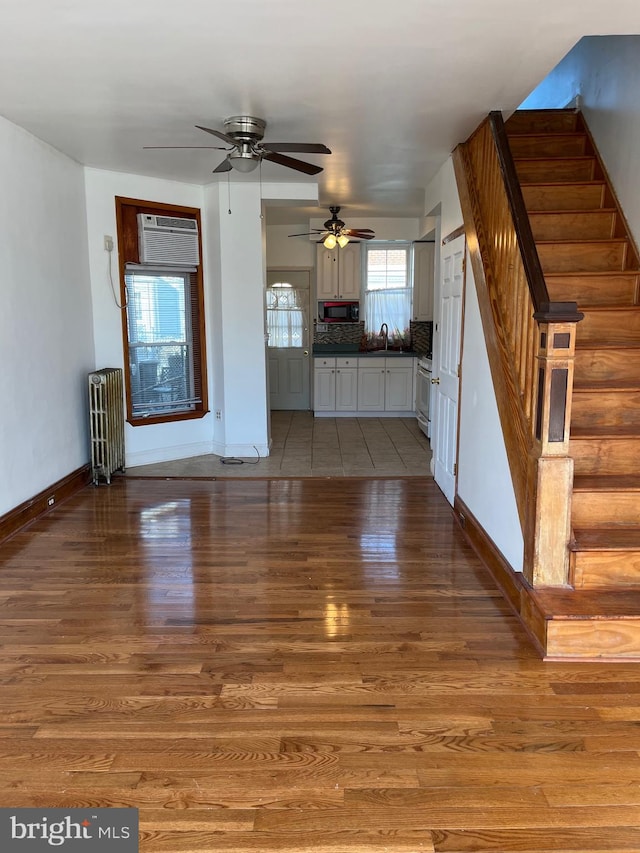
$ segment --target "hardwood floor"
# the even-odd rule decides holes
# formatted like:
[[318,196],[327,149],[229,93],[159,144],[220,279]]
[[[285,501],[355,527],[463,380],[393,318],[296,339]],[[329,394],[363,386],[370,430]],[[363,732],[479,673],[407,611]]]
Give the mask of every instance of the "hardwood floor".
[[535,654],[518,621],[463,538],[451,510],[431,479],[121,480],[108,487],[89,487],[4,544],[0,561],[0,806],[132,806],[140,808],[141,850],[145,853],[275,853],[351,853],[605,851],[640,851],[640,666],[541,662]]

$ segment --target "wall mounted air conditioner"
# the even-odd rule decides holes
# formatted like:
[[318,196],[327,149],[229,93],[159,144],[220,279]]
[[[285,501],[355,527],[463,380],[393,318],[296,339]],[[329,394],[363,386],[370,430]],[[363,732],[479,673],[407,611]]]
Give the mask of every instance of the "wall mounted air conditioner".
[[199,265],[198,226],[197,220],[160,215],[138,214],[138,228],[140,263],[145,264],[180,265]]

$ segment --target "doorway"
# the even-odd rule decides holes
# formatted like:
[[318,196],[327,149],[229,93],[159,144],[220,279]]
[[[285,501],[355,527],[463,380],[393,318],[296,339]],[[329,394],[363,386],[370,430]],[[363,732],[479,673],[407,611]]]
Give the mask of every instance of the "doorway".
[[269,378],[270,410],[310,410],[310,349],[309,345],[310,285],[311,277],[309,269],[267,269],[266,305],[267,355]]

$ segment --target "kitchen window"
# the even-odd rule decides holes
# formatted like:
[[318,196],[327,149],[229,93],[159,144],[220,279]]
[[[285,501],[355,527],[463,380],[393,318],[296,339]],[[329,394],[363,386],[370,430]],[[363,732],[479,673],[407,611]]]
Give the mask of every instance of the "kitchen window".
[[123,199],[116,199],[121,276],[121,304],[123,320],[123,342],[125,353],[125,378],[128,420],[133,426],[202,417],[207,412],[204,343],[202,275],[201,265],[186,267],[139,264],[137,213],[161,214],[183,218],[199,218],[199,211],[188,208],[177,208]]
[[365,288],[365,329],[368,334],[378,334],[383,324],[387,324],[389,341],[399,341],[408,340],[411,306],[410,243],[394,243],[366,245]]

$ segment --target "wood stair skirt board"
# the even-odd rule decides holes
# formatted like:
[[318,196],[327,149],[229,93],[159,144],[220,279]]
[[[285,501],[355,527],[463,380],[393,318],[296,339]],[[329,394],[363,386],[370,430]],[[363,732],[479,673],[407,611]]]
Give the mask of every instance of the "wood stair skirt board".
[[577,325],[573,405],[569,454],[574,460],[575,472],[571,511],[572,539],[569,558],[571,587],[534,589],[518,574],[510,570],[461,500],[456,503],[465,520],[465,534],[488,566],[545,658],[556,659],[640,660],[640,267],[638,251],[583,116],[573,110],[516,111],[506,122],[506,129],[539,257],[551,300],[577,303],[585,318]]
[[540,655],[546,660],[631,662],[640,660],[640,597],[631,597],[627,591],[611,591],[607,589],[556,589],[534,590],[526,581],[521,573],[513,570],[462,499],[456,495],[454,503],[454,512],[466,539],[487,568],[497,585],[524,627]]
[[0,544],[38,518],[53,510],[57,506],[90,483],[92,477],[90,465],[88,464],[74,471],[7,513],[0,517]]

